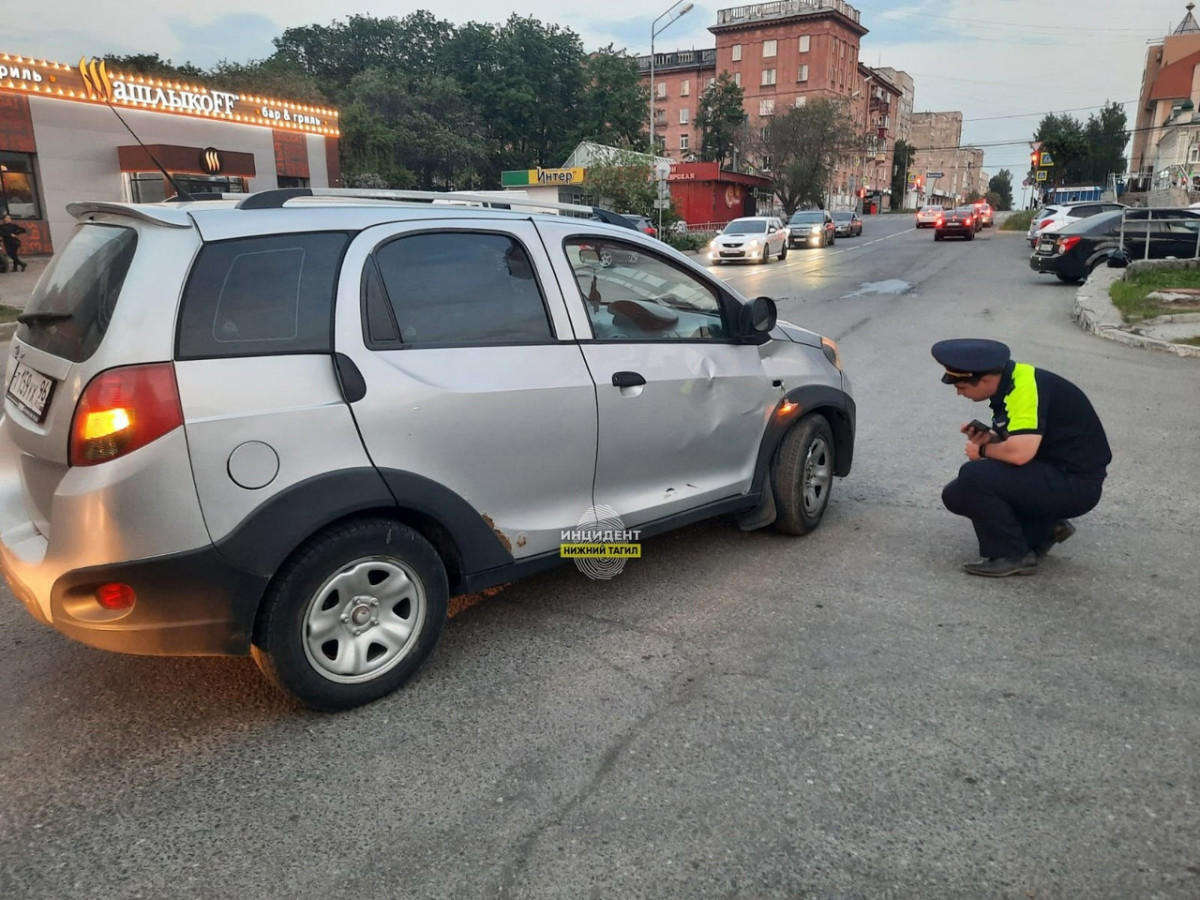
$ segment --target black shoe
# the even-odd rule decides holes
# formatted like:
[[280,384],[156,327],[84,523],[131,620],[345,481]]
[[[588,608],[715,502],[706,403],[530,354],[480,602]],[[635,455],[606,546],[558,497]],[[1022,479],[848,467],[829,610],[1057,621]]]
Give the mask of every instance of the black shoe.
[[1075,526],[1067,520],[1059,520],[1053,524],[1046,539],[1034,548],[1036,555],[1040,557],[1046,556],[1056,543],[1062,543],[1075,534],[1076,530]]
[[983,558],[974,562],[970,562],[963,565],[964,570],[971,574],[988,577],[1005,577],[1013,575],[1027,575],[1036,573],[1037,561],[1035,554],[1029,553],[1021,557],[991,558]]

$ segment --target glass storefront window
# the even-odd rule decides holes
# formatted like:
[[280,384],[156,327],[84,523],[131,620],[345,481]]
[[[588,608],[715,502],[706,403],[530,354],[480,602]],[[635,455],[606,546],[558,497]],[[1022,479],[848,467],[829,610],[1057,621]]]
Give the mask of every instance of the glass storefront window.
[[32,154],[0,151],[0,215],[7,213],[15,219],[37,219],[41,218],[37,195],[35,173]]
[[[172,177],[178,189],[192,195],[211,193],[246,193],[246,180],[240,177],[173,174]],[[128,172],[131,201],[140,203],[159,202],[176,193],[175,188],[168,185],[161,172]]]

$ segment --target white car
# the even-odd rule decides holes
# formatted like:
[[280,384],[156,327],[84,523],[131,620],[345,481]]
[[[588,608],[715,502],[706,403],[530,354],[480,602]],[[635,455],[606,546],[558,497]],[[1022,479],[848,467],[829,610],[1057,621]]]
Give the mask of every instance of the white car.
[[1030,246],[1036,248],[1038,237],[1044,233],[1053,233],[1077,221],[1105,212],[1126,209],[1126,205],[1114,202],[1104,202],[1095,201],[1081,203],[1049,205],[1037,211],[1031,221],[1027,236]]
[[935,204],[933,205],[926,205],[919,208],[916,214],[916,228],[929,227],[934,227],[939,219],[944,215],[945,210],[943,206]]
[[778,217],[757,216],[734,219],[711,241],[708,251],[708,259],[715,264],[731,261],[750,260],[765,263],[774,255],[783,260],[787,256],[789,231]]

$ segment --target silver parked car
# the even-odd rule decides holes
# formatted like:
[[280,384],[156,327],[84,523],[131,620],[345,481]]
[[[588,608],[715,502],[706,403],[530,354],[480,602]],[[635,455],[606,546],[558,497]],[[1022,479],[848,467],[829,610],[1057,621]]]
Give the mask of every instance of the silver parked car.
[[78,228],[41,278],[10,345],[0,437],[0,564],[10,587],[34,618],[93,647],[142,654],[251,654],[273,682],[315,708],[345,708],[371,701],[399,687],[431,652],[446,621],[449,597],[507,582],[561,561],[570,532],[601,509],[643,537],[712,516],[735,513],[743,527],[806,533],[822,520],[834,477],[849,474],[854,451],[855,407],[834,341],[777,320],[770,298],[746,299],[679,252],[635,231],[587,218],[588,209],[548,204],[542,213],[492,208],[496,198],[455,195],[448,203],[418,194],[290,189],[201,202],[72,204]]
[[772,255],[781,260],[785,259],[788,251],[788,232],[781,220],[775,217],[757,216],[733,219],[711,241],[708,250],[708,259],[715,264],[732,261],[753,261],[767,263]]

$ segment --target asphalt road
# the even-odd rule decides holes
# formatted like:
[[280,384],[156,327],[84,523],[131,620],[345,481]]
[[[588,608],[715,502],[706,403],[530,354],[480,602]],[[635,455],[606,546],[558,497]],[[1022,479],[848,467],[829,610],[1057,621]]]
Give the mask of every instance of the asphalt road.
[[[872,898],[1189,898],[1200,897],[1200,611],[1200,519],[1197,361],[1114,344],[1081,332],[1068,317],[1074,290],[1030,273],[1022,238],[989,230],[972,243],[937,242],[905,217],[867,217],[865,235],[824,250],[792,251],[784,263],[714,269],[745,293],[777,296],[783,317],[838,339],[860,404],[854,472],[837,483],[823,527],[800,540],[715,522],[652,540],[616,580],[593,583],[569,566],[489,594],[455,615],[429,664],[404,691],[367,708],[335,716],[302,712],[268,691],[248,660],[132,658],[90,651],[33,622],[5,590],[0,600],[0,897],[7,898]],[[941,509],[940,490],[963,459],[959,426],[981,411],[942,384],[928,347],[939,338],[972,335],[1006,340],[1017,358],[1058,371],[1086,389],[1105,422],[1115,454],[1103,502],[1029,579],[978,580],[957,568],[977,550],[968,524]]]

